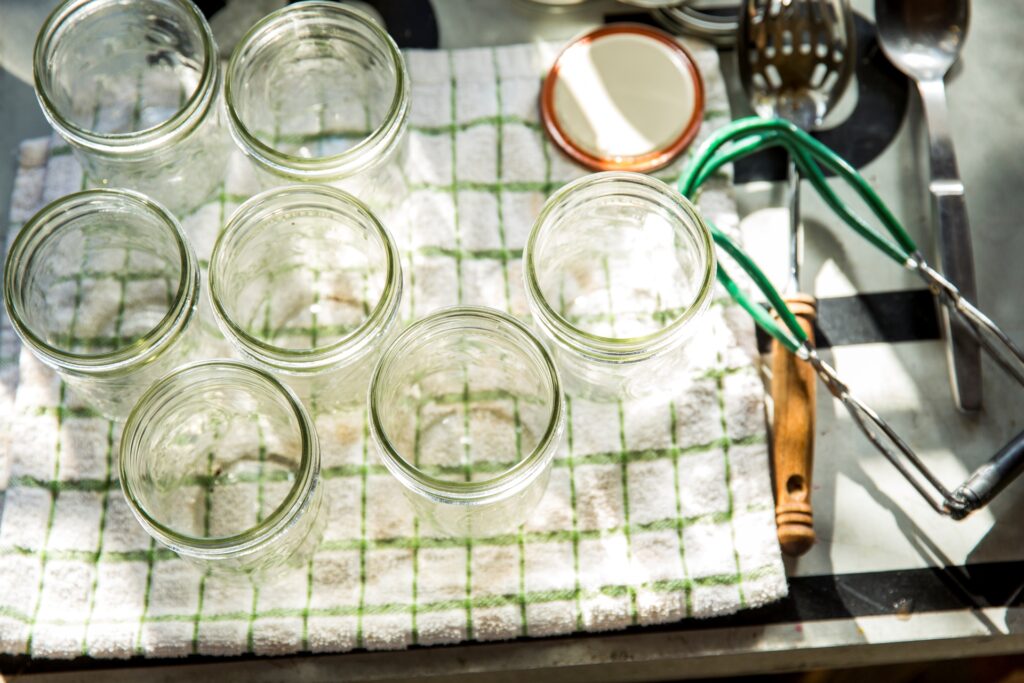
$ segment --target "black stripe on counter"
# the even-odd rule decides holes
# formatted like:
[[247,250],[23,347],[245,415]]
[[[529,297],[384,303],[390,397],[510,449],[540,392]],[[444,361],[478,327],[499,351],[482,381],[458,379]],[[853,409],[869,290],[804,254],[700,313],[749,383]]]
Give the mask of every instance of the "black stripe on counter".
[[729,617],[707,620],[705,626],[733,626],[815,621],[847,618],[890,615],[909,618],[917,613],[997,607],[1024,607],[1024,560],[991,563],[823,576],[789,578],[789,597],[765,607],[738,613]]
[[621,11],[617,11],[604,15],[603,20],[603,24],[624,23],[635,23],[647,25],[665,31],[664,27],[651,16],[650,12],[636,12],[623,5]]
[[[818,317],[815,325],[816,345],[821,348],[870,343],[891,343],[940,339],[938,315],[934,298],[928,289],[918,289],[862,294],[844,297],[826,297],[818,299]],[[758,327],[757,336],[759,350],[763,353],[770,352],[771,338]]]
[[[436,15],[429,0],[363,0],[380,14],[389,33],[400,48],[416,48],[437,49],[440,43]],[[226,6],[225,0],[196,0],[197,5],[207,19],[212,19],[214,15]],[[289,5],[300,0],[288,0]]]
[[366,0],[381,14],[389,33],[401,49],[412,48],[437,49],[440,44],[438,24],[435,12],[429,0]]

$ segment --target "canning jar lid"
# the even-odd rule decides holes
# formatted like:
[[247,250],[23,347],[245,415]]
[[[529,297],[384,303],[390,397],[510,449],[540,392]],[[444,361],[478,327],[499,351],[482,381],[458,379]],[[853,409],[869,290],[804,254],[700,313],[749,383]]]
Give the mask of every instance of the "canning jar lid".
[[672,36],[658,29],[638,24],[620,23],[599,28],[572,41],[555,60],[544,83],[540,98],[541,117],[545,130],[558,147],[576,161],[592,169],[646,172],[654,171],[671,163],[692,141],[703,119],[704,87],[694,59]]

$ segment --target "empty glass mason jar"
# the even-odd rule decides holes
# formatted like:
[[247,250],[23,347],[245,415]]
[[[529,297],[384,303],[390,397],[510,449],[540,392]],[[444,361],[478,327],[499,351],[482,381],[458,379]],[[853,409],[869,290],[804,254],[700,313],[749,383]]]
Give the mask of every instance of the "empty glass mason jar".
[[162,207],[138,193],[121,190],[89,190],[65,196],[43,208],[22,227],[8,253],[4,277],[4,297],[11,323],[26,346],[44,363],[54,368],[79,397],[110,419],[123,419],[146,388],[171,369],[194,358],[199,351],[201,338],[198,322],[199,274],[198,262],[178,222]]
[[257,579],[265,578],[277,568],[305,563],[316,549],[324,529],[319,443],[310,417],[292,392],[268,373],[236,361],[205,361],[178,369],[153,385],[140,399],[127,420],[120,444],[119,478],[130,509],[148,534],[184,559],[205,569],[245,572]]
[[566,382],[567,390],[596,400],[637,397],[668,390],[685,359],[685,342],[711,301],[717,264],[710,231],[691,203],[662,182],[638,173],[608,172],[584,177],[565,186],[547,201],[532,230],[524,252],[524,274],[527,296],[536,326],[551,343],[552,352]]
[[399,252],[389,232],[366,206],[342,190],[320,185],[295,185],[269,190],[246,201],[234,212],[214,246],[209,269],[210,292],[215,315],[226,338],[243,354],[290,385],[311,408],[321,412],[363,403],[375,360],[396,332],[402,288],[402,275]]
[[408,75],[402,55],[391,37],[371,18],[357,10],[336,2],[298,2],[273,13],[258,22],[237,45],[228,64],[225,92],[230,129],[237,144],[251,160],[264,187],[297,182],[326,183],[345,189],[378,210],[388,207],[406,193],[400,165],[410,104]]
[[413,324],[384,352],[371,381],[369,400],[370,431],[383,464],[401,483],[418,516],[446,535],[482,537],[513,531],[535,509],[546,488],[552,461],[564,428],[564,410],[559,375],[546,349],[522,323],[493,309],[466,307],[441,310]]
[[35,44],[34,75],[37,96],[47,120],[68,143],[94,185],[131,188],[156,199],[179,216],[199,206],[224,179],[231,141],[223,127],[217,50],[209,27],[199,9],[189,0],[68,0],[55,9],[43,26]]

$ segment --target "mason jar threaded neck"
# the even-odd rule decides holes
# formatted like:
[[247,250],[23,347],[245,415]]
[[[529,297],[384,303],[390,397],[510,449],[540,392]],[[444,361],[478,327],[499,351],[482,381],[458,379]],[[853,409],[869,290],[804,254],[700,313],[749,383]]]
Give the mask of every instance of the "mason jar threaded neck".
[[[4,277],[4,299],[12,324],[23,341],[47,363],[61,370],[90,375],[104,375],[130,371],[151,361],[172,344],[197,315],[200,281],[198,262],[182,228],[170,213],[158,203],[136,192],[120,189],[96,189],[74,193],[58,199],[37,212],[20,230],[7,256]],[[126,210],[143,212],[165,230],[176,248],[180,273],[177,285],[166,314],[156,325],[133,341],[119,348],[96,354],[80,353],[54,345],[31,324],[26,299],[28,285],[32,282],[33,269],[44,266],[44,259],[38,258],[46,244],[62,230],[73,227],[77,220],[102,212]]]
[[[370,428],[386,468],[407,488],[416,494],[441,503],[459,505],[484,505],[511,496],[529,486],[549,464],[560,438],[565,419],[561,380],[549,352],[527,327],[513,317],[496,310],[482,307],[461,306],[439,310],[418,321],[405,330],[385,352],[378,363],[370,383],[369,396]],[[502,336],[514,343],[528,360],[547,379],[546,399],[551,403],[544,429],[533,448],[512,466],[486,479],[475,481],[450,481],[433,476],[408,460],[409,453],[403,454],[386,432],[383,416],[385,408],[384,391],[389,383],[396,381],[390,375],[397,360],[409,358],[416,353],[430,353],[430,346],[444,336],[468,330]]]
[[73,30],[75,21],[85,21],[108,6],[123,6],[122,0],[67,0],[51,12],[37,36],[33,56],[33,70],[35,89],[42,111],[51,125],[70,143],[97,154],[117,155],[147,153],[174,143],[195,128],[207,115],[210,108],[216,105],[220,79],[220,73],[216,45],[209,25],[200,10],[189,0],[163,0],[182,10],[189,22],[189,28],[201,45],[203,61],[198,83],[174,114],[150,128],[124,133],[100,133],[73,122],[58,105],[52,91],[53,83],[49,62],[59,42],[67,31]]
[[[596,361],[615,363],[641,361],[674,346],[691,333],[690,323],[707,309],[712,297],[716,272],[716,260],[712,236],[709,229],[693,205],[686,199],[660,181],[639,173],[619,172],[602,172],[583,177],[564,186],[549,198],[533,226],[524,251],[524,277],[531,309],[537,324],[559,344]],[[544,292],[539,275],[543,239],[556,232],[572,231],[575,227],[572,214],[576,210],[600,202],[627,198],[641,209],[658,212],[682,231],[699,261],[692,296],[680,310],[656,330],[633,336],[605,336],[583,329],[561,312]],[[620,250],[630,250],[630,244],[622,244]]]
[[[305,0],[278,10],[266,16],[250,29],[235,48],[228,63],[225,82],[225,97],[230,131],[241,150],[259,166],[274,174],[294,181],[325,182],[341,180],[374,167],[396,147],[406,126],[410,107],[410,84],[405,62],[397,45],[388,33],[374,20],[359,10],[337,3],[318,0]],[[349,40],[353,35],[365,41],[394,72],[394,90],[387,112],[381,122],[354,146],[339,153],[323,156],[302,156],[286,152],[263,140],[241,110],[242,93],[258,68],[257,58],[280,50],[283,44],[288,45],[288,33],[312,31],[318,28],[335,32],[334,39]]]
[[[249,199],[235,211],[217,240],[212,253],[209,270],[210,297],[216,317],[227,330],[230,341],[258,362],[273,370],[291,374],[317,373],[356,360],[372,350],[382,331],[390,328],[397,319],[403,286],[400,255],[392,236],[371,210],[349,193],[324,185],[293,185],[268,190]],[[383,285],[380,296],[353,331],[325,345],[299,349],[274,344],[248,329],[239,321],[229,302],[227,275],[239,255],[260,231],[274,228],[271,220],[295,213],[308,213],[314,211],[328,212],[352,222],[377,242],[384,260]],[[279,239],[287,241],[290,235],[284,235]]]
[[[119,460],[119,477],[126,499],[133,514],[150,535],[179,554],[197,560],[220,560],[237,559],[258,552],[286,532],[311,505],[320,470],[320,452],[314,424],[293,391],[269,373],[237,361],[216,360],[196,362],[178,369],[151,386],[139,400],[127,419],[121,440]],[[189,406],[202,392],[215,392],[226,385],[246,387],[252,393],[263,392],[281,399],[298,432],[301,455],[291,488],[273,511],[250,528],[225,537],[200,537],[175,530],[152,514],[143,501],[140,488],[148,475],[144,459],[151,455],[146,442],[151,430],[160,429],[160,418],[178,406]]]

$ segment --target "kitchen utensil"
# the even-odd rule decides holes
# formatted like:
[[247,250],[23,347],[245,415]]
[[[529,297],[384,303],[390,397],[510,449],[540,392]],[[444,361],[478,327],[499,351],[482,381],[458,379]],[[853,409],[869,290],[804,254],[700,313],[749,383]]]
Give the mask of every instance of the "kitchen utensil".
[[[765,120],[754,117],[738,120],[720,129],[697,150],[694,162],[679,178],[679,191],[689,197],[722,165],[763,149],[781,145],[796,159],[798,166],[825,202],[856,232],[889,257],[920,276],[977,341],[1004,370],[1024,386],[1024,353],[996,324],[961,294],[957,287],[930,266],[914,242],[881,199],[853,167],[821,143],[786,120]],[[936,511],[959,520],[986,504],[1024,470],[1024,440],[1018,435],[954,491],[948,490],[879,414],[851,394],[834,370],[818,356],[792,311],[754,262],[725,235],[709,222],[715,242],[744,269],[768,300],[782,322],[782,326],[759,305],[749,300],[720,264],[716,275],[725,288],[766,332],[811,365],[834,397],[841,401],[862,432]],[[851,211],[825,182],[822,167],[834,173],[850,185],[882,223],[888,235],[884,235]]]
[[[960,178],[949,125],[943,79],[957,59],[967,31],[970,11],[970,0],[876,0],[875,11],[879,43],[884,53],[893,64],[915,81],[921,97],[929,138],[930,170],[929,192],[931,196],[933,223],[936,227],[941,272],[970,300],[977,300],[971,240],[963,184]],[[964,411],[976,411],[982,407],[982,388],[980,349],[968,331],[942,308],[942,316],[951,384],[957,408]]]
[[[741,81],[755,111],[761,116],[785,118],[806,131],[818,126],[846,88],[853,70],[853,14],[847,0],[748,0],[740,11],[737,44]],[[814,541],[810,486],[813,469],[815,390],[814,371],[776,341],[772,347],[773,449],[777,528],[780,543],[786,554],[799,555],[807,551]],[[790,273],[785,300],[797,316],[809,342],[813,346],[813,321],[817,312],[814,297],[800,292],[799,278],[800,250],[799,175],[791,158],[789,169],[790,243]]]
[[780,116],[807,130],[817,127],[845,89],[852,74],[853,26],[848,0],[747,0],[740,15],[738,48],[740,74],[756,112],[762,116]]

